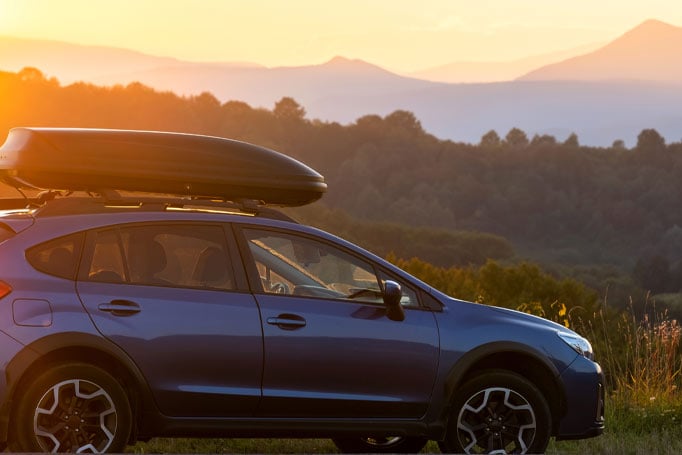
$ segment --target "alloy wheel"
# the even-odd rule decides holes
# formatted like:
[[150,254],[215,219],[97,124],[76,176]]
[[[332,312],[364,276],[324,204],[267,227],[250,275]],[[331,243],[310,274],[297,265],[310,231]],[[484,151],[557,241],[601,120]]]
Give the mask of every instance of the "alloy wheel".
[[490,387],[482,390],[470,397],[460,411],[457,422],[457,436],[465,452],[469,454],[482,453],[496,454],[517,453],[526,453],[531,445],[535,436],[537,424],[535,414],[531,405],[523,396],[511,389],[502,387]]
[[107,451],[116,434],[117,416],[116,408],[110,395],[98,385],[90,381],[79,379],[73,379],[61,382],[51,387],[42,397],[39,401],[34,413],[34,431],[40,445],[45,451],[52,452],[98,453]]

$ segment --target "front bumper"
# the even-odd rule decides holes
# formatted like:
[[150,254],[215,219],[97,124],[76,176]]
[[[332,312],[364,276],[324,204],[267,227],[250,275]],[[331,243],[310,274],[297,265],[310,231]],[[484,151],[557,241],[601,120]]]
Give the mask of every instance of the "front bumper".
[[605,400],[604,376],[599,364],[579,355],[570,366],[561,374],[560,378],[565,387],[566,407],[566,412],[560,422],[556,436],[556,440],[569,439],[582,439],[598,436],[603,433],[605,424],[604,416]]

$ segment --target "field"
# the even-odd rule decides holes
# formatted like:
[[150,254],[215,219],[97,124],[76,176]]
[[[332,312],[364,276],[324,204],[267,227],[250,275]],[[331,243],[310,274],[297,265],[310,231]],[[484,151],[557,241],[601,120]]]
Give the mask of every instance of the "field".
[[[602,455],[653,454],[670,455],[682,453],[682,407],[661,406],[652,400],[649,407],[636,409],[627,409],[621,404],[607,402],[607,429],[602,436],[586,440],[551,442],[546,454],[553,455],[604,454]],[[284,454],[304,453],[311,454],[339,453],[333,443],[327,439],[154,439],[147,443],[139,443],[128,450],[133,453],[200,453],[269,454],[273,453]],[[436,442],[430,442],[421,453],[440,453]]]
[[[600,454],[606,455],[653,454],[672,455],[682,453],[682,441],[680,437],[682,414],[679,410],[676,414],[670,413],[645,417],[637,414],[616,416],[610,411],[607,417],[608,427],[604,435],[589,440],[552,442],[547,451],[547,455]],[[269,454],[273,453],[284,454],[302,453],[309,454],[339,453],[330,440],[323,439],[155,439],[147,443],[140,443],[129,449],[132,453],[200,453]],[[430,442],[421,453],[440,453],[436,443]]]

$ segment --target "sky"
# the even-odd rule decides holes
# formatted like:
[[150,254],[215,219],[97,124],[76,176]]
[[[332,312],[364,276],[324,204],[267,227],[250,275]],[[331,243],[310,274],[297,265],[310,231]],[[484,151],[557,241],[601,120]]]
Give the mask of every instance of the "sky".
[[682,27],[682,1],[676,0],[374,0],[0,0],[0,35],[25,38],[47,39],[87,45],[101,45],[131,49],[154,55],[197,61],[252,62],[270,67],[320,64],[336,56],[361,59],[391,70],[405,72],[421,70],[458,61],[505,61],[570,49],[588,44],[606,43],[648,19],[657,19]]

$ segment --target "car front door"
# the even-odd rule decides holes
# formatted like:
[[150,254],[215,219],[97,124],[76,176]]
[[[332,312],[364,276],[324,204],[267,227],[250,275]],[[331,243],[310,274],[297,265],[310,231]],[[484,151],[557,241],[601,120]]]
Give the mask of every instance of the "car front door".
[[241,237],[253,279],[260,291],[255,294],[262,313],[265,357],[264,361],[263,396],[257,415],[265,417],[337,418],[350,417],[383,417],[418,418],[425,413],[433,388],[438,359],[438,334],[434,314],[418,306],[417,294],[402,282],[406,317],[401,323],[388,319],[381,295],[384,277],[369,261],[333,244],[290,232],[245,228]]
[[227,417],[252,415],[260,399],[263,349],[260,318],[256,302],[249,292],[239,292],[228,253],[236,248],[221,224],[147,224],[115,227],[88,233],[87,246],[77,284],[78,294],[97,328],[103,335],[123,349],[136,363],[149,383],[158,407],[167,416]]

